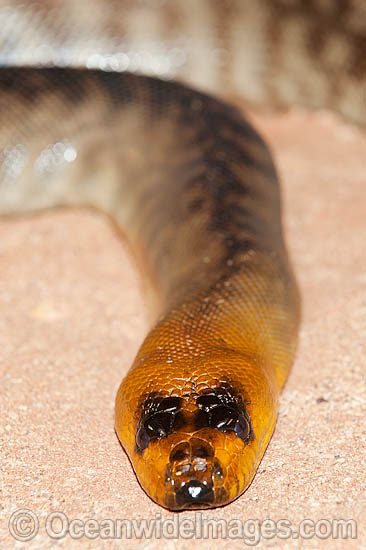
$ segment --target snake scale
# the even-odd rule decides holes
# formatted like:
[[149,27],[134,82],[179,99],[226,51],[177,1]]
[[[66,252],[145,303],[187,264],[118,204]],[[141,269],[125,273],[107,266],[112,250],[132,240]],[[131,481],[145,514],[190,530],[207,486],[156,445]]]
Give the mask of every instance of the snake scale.
[[240,110],[215,95],[278,107],[297,103],[310,108],[329,108],[362,127],[366,121],[366,4],[359,0],[144,0],[59,2],[52,0],[25,3],[0,1],[0,161],[0,214],[8,215],[58,206],[92,206],[107,214],[126,234],[156,293],[155,321],[119,389],[115,409],[115,429],[143,488],[156,503],[173,510],[215,507],[229,503],[249,486],[274,430],[279,394],[289,373],[296,347],[299,318],[299,295],[283,239],[278,178],[268,147]]

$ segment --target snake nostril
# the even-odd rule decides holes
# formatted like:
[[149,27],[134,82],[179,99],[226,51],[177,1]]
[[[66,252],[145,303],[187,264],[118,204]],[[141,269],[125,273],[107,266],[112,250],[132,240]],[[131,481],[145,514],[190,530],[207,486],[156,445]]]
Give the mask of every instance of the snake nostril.
[[176,498],[178,506],[189,508],[204,507],[208,505],[213,503],[214,499],[214,493],[212,488],[205,485],[197,480],[193,479],[180,488],[176,492]]

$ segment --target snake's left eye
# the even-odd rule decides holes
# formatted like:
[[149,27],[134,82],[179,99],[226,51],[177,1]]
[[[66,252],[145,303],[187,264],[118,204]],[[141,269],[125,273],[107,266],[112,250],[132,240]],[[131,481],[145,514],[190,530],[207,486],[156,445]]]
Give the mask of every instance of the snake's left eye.
[[147,448],[149,442],[149,438],[145,429],[144,426],[140,426],[136,433],[135,442],[137,447],[141,452]]
[[243,441],[247,442],[249,439],[251,435],[251,427],[248,419],[244,416],[243,415],[239,415],[234,427],[234,431],[238,437],[240,437]]

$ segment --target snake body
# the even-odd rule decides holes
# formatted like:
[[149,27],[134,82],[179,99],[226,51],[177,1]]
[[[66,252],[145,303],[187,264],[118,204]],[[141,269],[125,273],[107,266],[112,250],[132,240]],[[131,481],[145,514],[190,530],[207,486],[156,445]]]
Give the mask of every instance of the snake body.
[[[0,10],[4,22],[3,67],[0,72],[1,130],[0,213],[17,214],[58,206],[91,206],[105,212],[129,238],[157,296],[154,322],[117,394],[115,412],[115,429],[143,488],[158,504],[173,510],[212,507],[229,503],[248,487],[271,437],[277,416],[278,397],[291,368],[296,347],[299,318],[299,295],[283,239],[279,184],[268,147],[241,112],[219,99],[170,80],[177,76],[211,91],[227,81],[230,95],[243,94],[250,101],[269,101],[276,105],[297,102],[316,107],[330,107],[361,125],[365,123],[365,24],[357,17],[364,12],[360,2],[293,2],[144,2],[118,4],[122,20],[116,18],[113,5],[95,1],[88,10],[83,3],[74,11],[66,1],[62,10],[13,4]],[[149,73],[161,73],[166,79],[122,71],[127,68],[144,69],[142,52],[149,48]],[[321,35],[318,60],[314,61],[307,41]],[[213,68],[204,64],[213,52],[227,62]]]

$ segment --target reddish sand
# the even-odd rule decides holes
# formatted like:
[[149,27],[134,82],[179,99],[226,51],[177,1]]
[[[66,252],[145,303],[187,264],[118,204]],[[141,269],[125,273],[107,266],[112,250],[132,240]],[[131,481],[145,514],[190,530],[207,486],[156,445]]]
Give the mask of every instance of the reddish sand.
[[[128,252],[106,219],[88,211],[56,211],[32,218],[1,221],[0,262],[1,473],[0,524],[4,537],[0,543],[1,549],[92,548],[150,548],[234,549],[246,547],[242,540],[200,539],[199,523],[206,518],[232,520],[287,519],[297,533],[302,520],[310,519],[307,539],[295,535],[292,539],[271,538],[274,527],[269,524],[257,547],[283,549],[305,548],[356,549],[366,548],[365,460],[366,222],[366,142],[362,134],[322,112],[315,116],[296,111],[276,116],[261,114],[254,117],[271,143],[283,181],[286,234],[303,295],[303,320],[299,353],[290,378],[281,397],[277,429],[252,485],[242,497],[228,507],[199,514],[188,512],[175,515],[180,521],[180,540],[159,538],[158,527],[150,539],[90,539],[103,519],[163,519],[175,517],[153,503],[140,488],[113,431],[114,395],[148,327],[138,275]],[[88,524],[89,534],[76,541],[68,535],[56,542],[46,532],[46,517],[57,510],[72,520],[94,518],[99,524]],[[16,542],[8,532],[9,517],[18,508],[29,508],[39,519],[39,534],[29,542]],[[329,538],[332,520],[353,518],[358,524],[357,539],[336,540]],[[27,535],[31,528],[25,516],[13,518],[12,532]],[[195,522],[194,538],[185,540]],[[54,532],[61,529],[60,521],[53,522]],[[83,525],[73,523],[74,536]],[[258,532],[254,525],[253,537],[255,543]],[[235,536],[231,522],[228,534]],[[313,524],[317,535],[311,538]],[[246,523],[247,536],[252,524]]]

